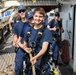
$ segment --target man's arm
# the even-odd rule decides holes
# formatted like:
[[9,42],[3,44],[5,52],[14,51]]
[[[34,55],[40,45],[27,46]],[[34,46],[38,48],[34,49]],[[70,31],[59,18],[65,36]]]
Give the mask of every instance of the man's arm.
[[49,43],[50,42],[45,42],[42,44],[42,48],[38,54],[30,59],[30,61],[34,63],[34,65],[37,61],[37,59],[43,55],[44,55],[44,54],[47,50]]
[[18,44],[22,49],[28,53],[29,53],[33,50],[32,49],[28,47],[28,43],[26,42],[23,43],[25,44],[21,44],[20,41]]
[[17,47],[18,36],[15,34],[13,36],[13,46]]
[[55,31],[57,30],[56,26],[52,28],[48,25],[47,27],[51,32],[52,30]]
[[42,50],[41,48],[40,52],[34,57],[38,58],[44,54],[47,50],[49,43],[50,42],[43,42],[42,46]]
[[19,36],[18,40],[18,44],[20,41],[21,43],[22,37]]

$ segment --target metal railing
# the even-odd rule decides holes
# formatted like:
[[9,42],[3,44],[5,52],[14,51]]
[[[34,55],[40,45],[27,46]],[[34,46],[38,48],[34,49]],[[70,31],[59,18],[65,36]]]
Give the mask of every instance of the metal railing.
[[23,3],[27,6],[41,6],[46,5],[44,6],[53,5],[57,5],[57,1],[55,0],[36,0],[34,3],[33,0],[26,0],[28,1],[25,0]]

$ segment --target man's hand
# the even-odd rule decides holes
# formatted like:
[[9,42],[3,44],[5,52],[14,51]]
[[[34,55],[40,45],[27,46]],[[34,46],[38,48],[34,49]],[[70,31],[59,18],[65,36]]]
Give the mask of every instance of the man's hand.
[[22,42],[18,42],[18,46],[22,48],[23,48],[23,44],[20,43]]
[[55,32],[57,29],[56,25],[53,29]]
[[24,49],[27,53],[31,53],[32,51],[32,49],[30,48],[26,48]]
[[22,45],[20,41],[18,44],[19,48],[20,47],[26,51],[28,53],[29,53],[33,50],[32,49],[27,47],[27,46],[23,44]]
[[13,42],[13,46],[19,48],[19,46],[17,42]]
[[33,62],[34,65],[37,61],[37,58],[35,56],[30,59],[31,64]]

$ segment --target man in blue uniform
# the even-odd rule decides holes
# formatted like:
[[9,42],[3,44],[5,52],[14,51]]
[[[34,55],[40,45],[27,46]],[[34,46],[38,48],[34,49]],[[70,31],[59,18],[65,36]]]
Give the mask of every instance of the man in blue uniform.
[[[27,24],[26,22],[27,26],[24,25],[24,26],[21,33],[20,32],[19,41],[20,39],[22,44],[24,41],[24,36],[27,30],[32,26],[33,26],[34,21],[33,20],[33,13],[30,9],[30,11],[27,11],[25,15],[26,20],[27,18]],[[23,69],[26,70],[27,70],[25,73],[27,74],[28,68],[29,65],[27,64],[30,62],[26,61],[29,59],[28,55],[24,50],[24,53],[22,59],[21,59],[22,61],[20,61],[24,63],[23,66],[24,68],[25,66],[26,64],[26,68]],[[24,61],[22,60],[23,59],[24,59]],[[24,54],[25,54],[25,55],[24,56]],[[23,57],[24,57],[25,58],[23,58]]]
[[[33,27],[29,29],[28,30],[25,34],[25,39],[24,37],[25,41],[24,44],[19,43],[19,46],[22,48],[29,54],[32,50],[34,47],[34,51],[35,55],[30,59],[31,64],[33,61],[33,64],[35,64],[36,71],[36,75],[53,75],[53,74],[50,70],[50,68],[48,64],[47,64],[49,56],[48,57],[48,52],[50,43],[52,43],[52,37],[51,33],[47,27],[43,28],[43,29],[41,28],[44,27],[43,24],[44,19],[45,15],[45,12],[43,8],[39,8],[39,7],[35,9],[34,12],[34,17],[33,15],[34,23],[34,27]],[[31,69],[29,69],[28,75],[33,75]],[[38,38],[39,34],[41,35],[42,33],[41,39]],[[28,37],[28,32],[30,31],[30,34],[28,38],[27,35]],[[43,32],[39,32],[42,30],[40,29],[44,30]]]
[[18,38],[22,30],[24,23],[27,22],[26,17],[25,19],[26,7],[23,5],[22,5],[18,7],[18,12],[21,18],[21,21],[15,24],[14,29],[13,27],[14,40],[14,46],[17,46],[16,43],[18,40]]
[[25,16],[27,20],[30,24],[32,27],[34,23],[33,16],[33,11],[32,10],[28,10],[30,11],[26,12]]
[[32,26],[33,26],[34,23],[33,18],[33,12],[34,11],[30,10],[26,12],[25,17],[27,20],[27,24],[26,22],[27,26],[24,25],[24,26],[21,33],[20,34],[19,40],[21,40],[22,39],[24,43],[23,37],[24,39],[25,32]]
[[52,43],[53,57],[55,64],[56,65],[58,65],[58,61],[59,51],[59,47],[58,43],[61,37],[61,33],[64,32],[63,27],[62,29],[62,24],[59,20],[60,15],[58,11],[57,13],[56,11],[54,19],[51,20],[48,26],[47,26],[52,33],[53,43]]
[[46,13],[45,18],[43,22],[43,23],[46,27],[49,23],[48,19],[48,15]]
[[22,5],[18,7],[18,12],[21,18],[21,19],[22,20],[15,24],[15,25],[13,29],[13,35],[14,33],[13,39],[14,39],[13,43],[14,47],[16,47],[17,48],[15,60],[15,75],[23,75],[23,58],[25,54],[25,51],[23,49],[19,48],[18,42],[20,41],[19,38],[20,35],[23,29],[23,27],[26,27],[27,29],[27,24],[28,24],[26,19],[25,16],[26,10],[26,6]]
[[[25,17],[27,19],[27,22],[23,22],[22,21],[16,24],[15,28],[16,27],[16,31],[19,33],[17,34],[19,37],[17,42],[20,42],[21,41],[22,44],[24,42],[24,35],[25,33],[31,26],[33,22],[32,21],[33,21],[33,12],[32,11],[28,11],[25,13]],[[15,59],[15,71],[16,71],[16,75],[22,75],[23,74],[23,61],[24,61],[24,56],[25,56],[26,52],[22,49],[20,48],[17,49],[17,53],[16,53],[16,59]],[[26,16],[26,15],[28,15]],[[20,29],[20,28],[22,28]],[[20,25],[20,26],[19,26]],[[18,44],[17,44],[18,45]],[[18,46],[19,47],[19,46]]]

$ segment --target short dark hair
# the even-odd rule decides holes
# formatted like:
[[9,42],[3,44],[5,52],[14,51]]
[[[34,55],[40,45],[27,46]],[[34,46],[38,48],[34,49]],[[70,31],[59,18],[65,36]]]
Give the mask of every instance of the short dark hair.
[[45,16],[45,10],[43,9],[44,8],[38,7],[34,9],[34,15],[36,11],[37,13],[37,11],[44,16]]
[[60,13],[59,12],[55,12],[55,16],[56,16],[60,17]]

